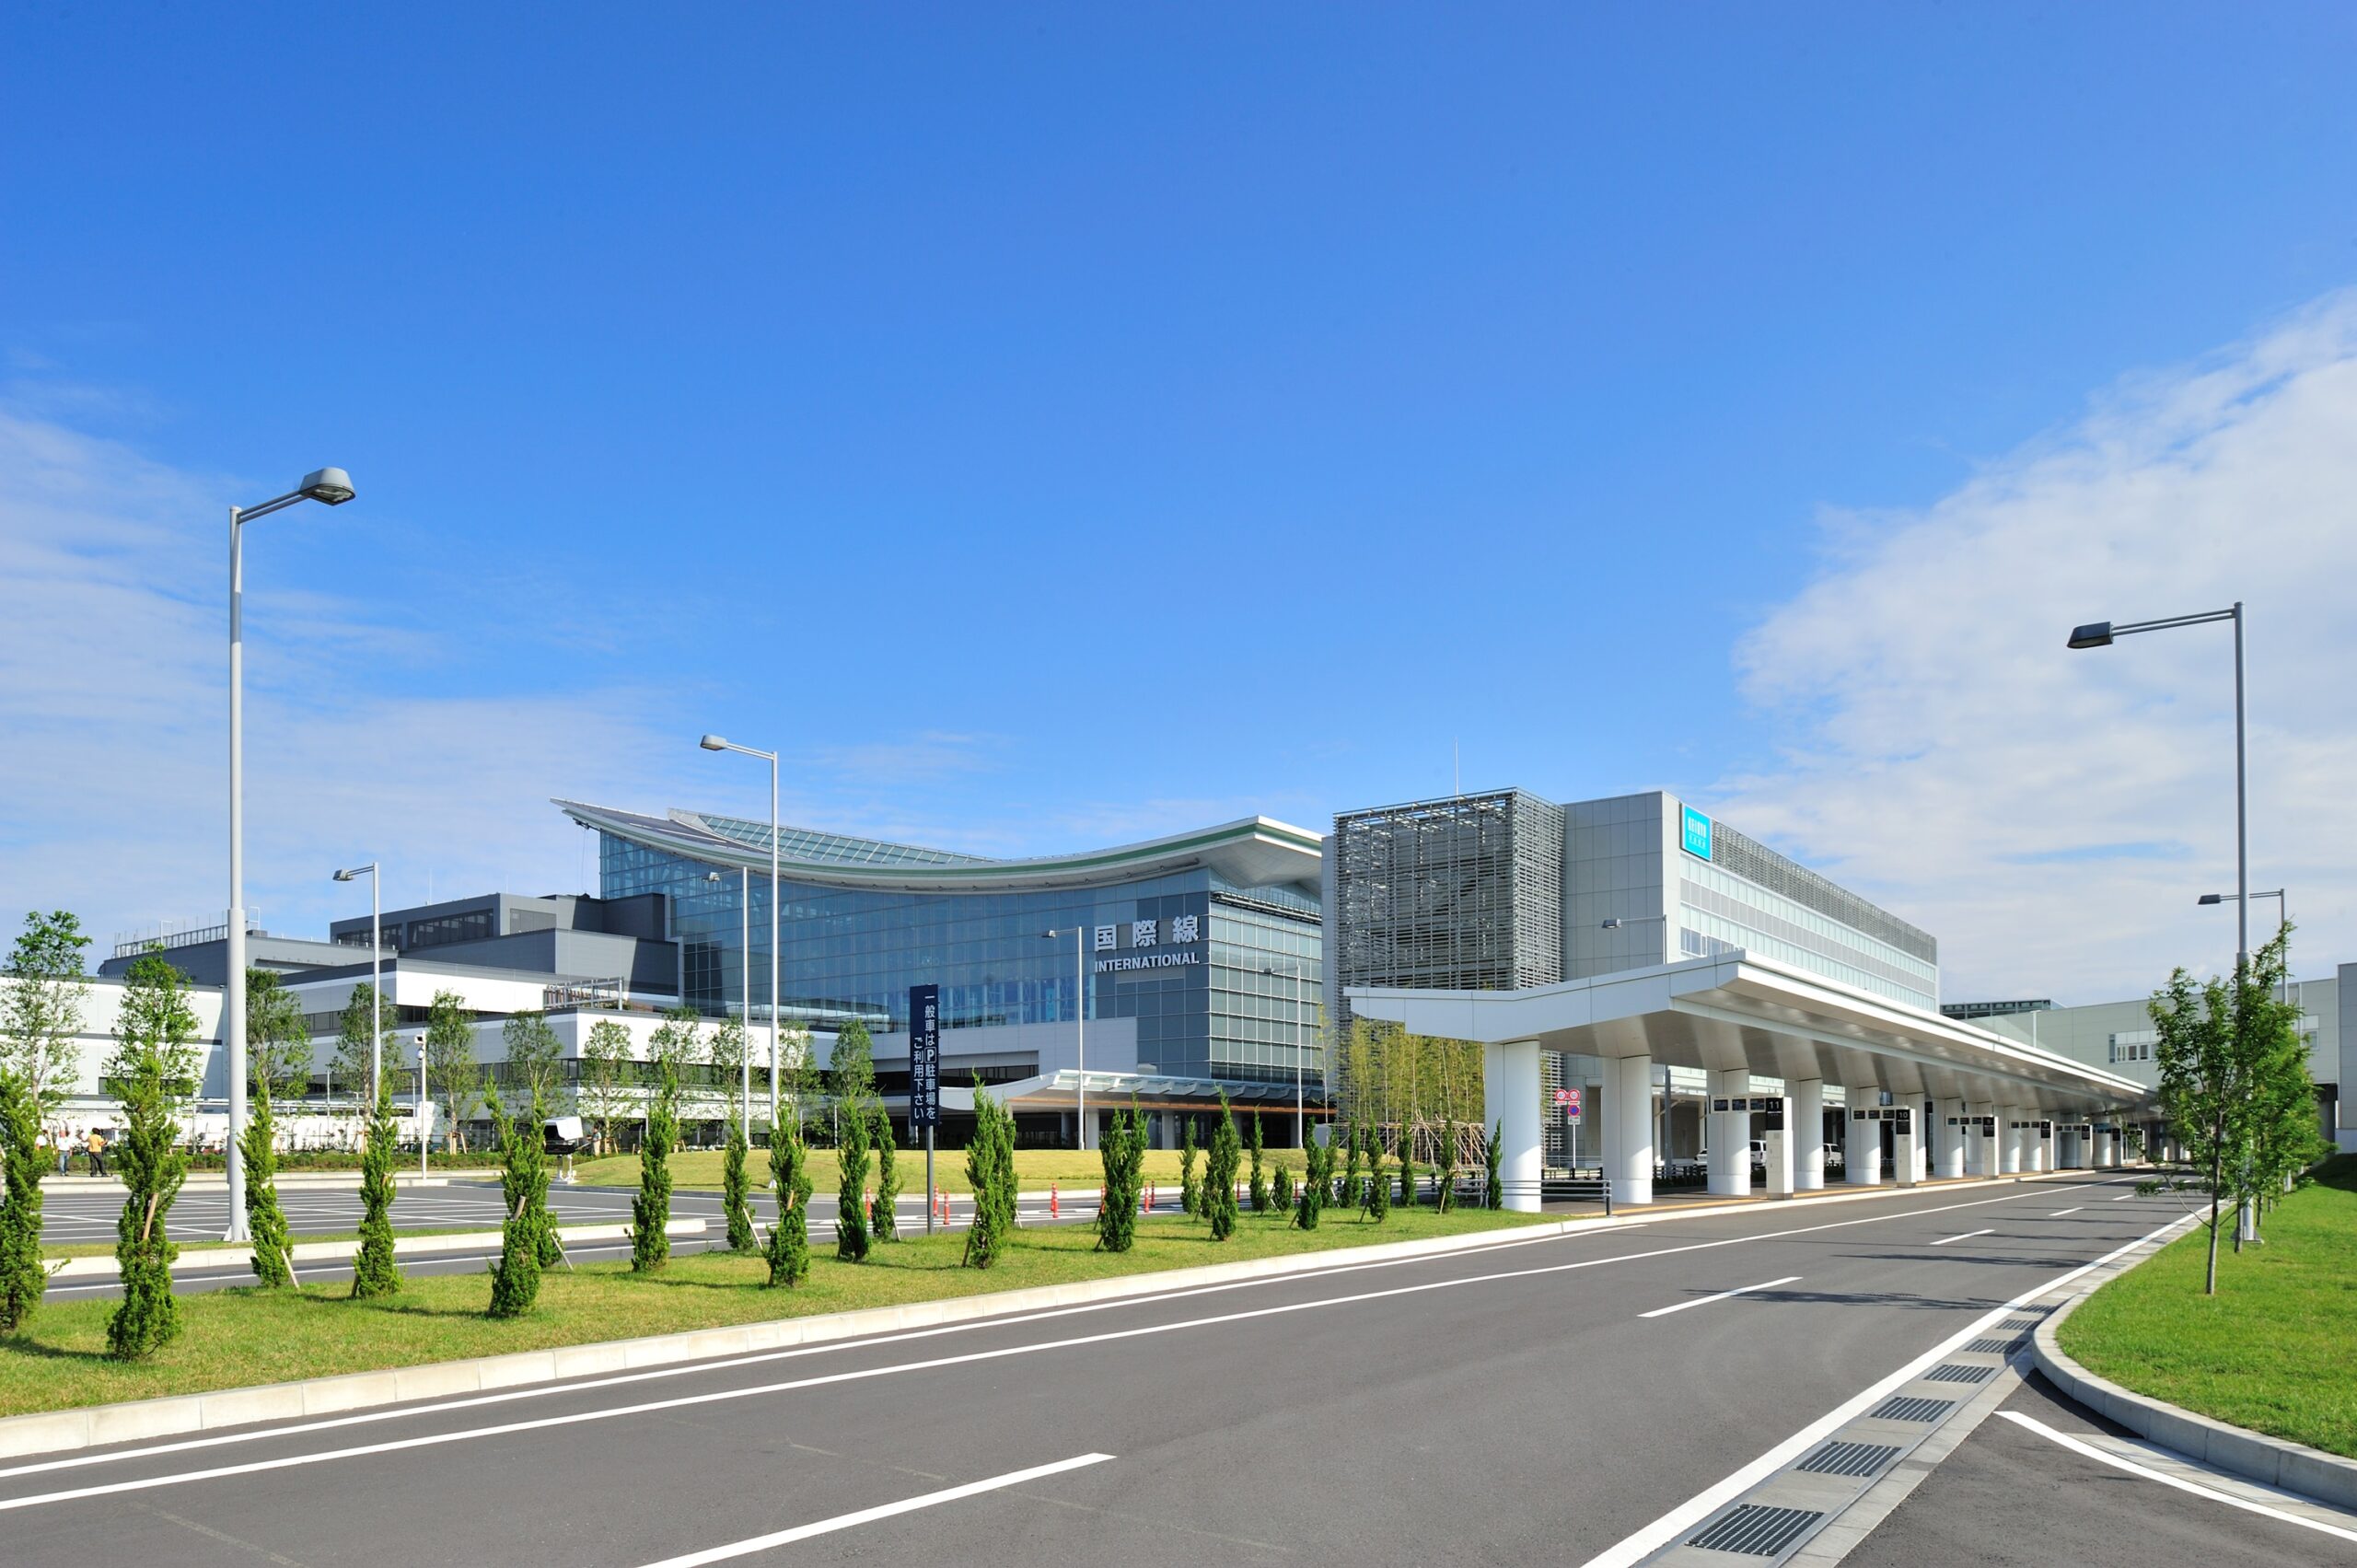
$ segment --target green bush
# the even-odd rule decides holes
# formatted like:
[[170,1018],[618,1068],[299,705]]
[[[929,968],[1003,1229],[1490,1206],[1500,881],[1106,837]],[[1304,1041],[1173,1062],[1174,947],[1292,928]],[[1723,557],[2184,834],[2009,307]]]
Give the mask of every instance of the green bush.
[[737,1254],[751,1254],[759,1249],[750,1205],[748,1164],[749,1148],[741,1120],[729,1122],[723,1167],[723,1194],[728,1249]]
[[38,1099],[17,1074],[0,1070],[0,1161],[5,1163],[5,1206],[0,1206],[0,1330],[14,1330],[25,1325],[41,1302],[47,1282],[41,1250],[42,1197],[40,1185],[47,1162],[39,1143],[41,1125]]
[[853,1262],[865,1261],[869,1252],[869,1235],[865,1220],[869,1126],[865,1107],[854,1103],[840,1108],[838,1214],[836,1225],[839,1260]]
[[1202,1196],[1213,1241],[1225,1241],[1234,1233],[1238,1214],[1236,1189],[1242,1148],[1224,1089],[1209,1156]]
[[1099,1150],[1104,1175],[1104,1194],[1097,1220],[1097,1249],[1117,1253],[1129,1251],[1133,1244],[1139,1207],[1143,1193],[1143,1167],[1145,1139],[1144,1121],[1133,1105],[1128,1111],[1115,1114]]
[[389,1094],[380,1090],[367,1123],[359,1191],[363,1209],[351,1295],[359,1300],[390,1295],[399,1293],[402,1281],[395,1259],[393,1228],[389,1215],[394,1198],[393,1166],[396,1156],[396,1131]]
[[668,1234],[673,1180],[668,1161],[677,1136],[677,1109],[679,1090],[676,1069],[667,1061],[662,1063],[658,1092],[647,1109],[640,1154],[640,1190],[633,1203],[633,1272],[656,1272],[668,1263],[670,1250]]
[[1485,1154],[1485,1206],[1494,1212],[1504,1207],[1501,1174],[1503,1124],[1500,1119],[1492,1128]]
[[1306,1169],[1304,1181],[1295,1206],[1295,1225],[1305,1230],[1318,1229],[1321,1214],[1331,1190],[1334,1159],[1329,1129],[1329,1142],[1321,1143],[1313,1138],[1305,1153]]
[[296,1284],[289,1260],[289,1229],[275,1191],[274,1121],[267,1080],[259,1083],[250,1116],[238,1144],[244,1157],[244,1204],[252,1250],[250,1264],[260,1284],[265,1288],[286,1288]]
[[886,1243],[897,1241],[897,1201],[900,1189],[896,1162],[896,1142],[888,1114],[879,1108],[877,1111],[875,1134],[877,1157],[877,1184],[871,1212],[871,1229],[874,1240]]
[[1191,1116],[1185,1116],[1182,1121],[1181,1153],[1181,1212],[1190,1216],[1200,1214],[1200,1192],[1195,1167],[1197,1150]]
[[974,1094],[976,1126],[967,1152],[967,1169],[974,1201],[974,1219],[968,1234],[962,1258],[965,1266],[986,1270],[1012,1246],[1016,1224],[1016,1177],[1014,1166],[1014,1123],[1012,1114],[984,1092],[977,1079]]
[[778,1204],[779,1219],[771,1231],[766,1252],[770,1287],[798,1285],[807,1277],[810,1266],[807,1225],[808,1201],[814,1187],[808,1172],[807,1150],[797,1119],[787,1123],[782,1136],[773,1129],[769,1151],[772,1190]]

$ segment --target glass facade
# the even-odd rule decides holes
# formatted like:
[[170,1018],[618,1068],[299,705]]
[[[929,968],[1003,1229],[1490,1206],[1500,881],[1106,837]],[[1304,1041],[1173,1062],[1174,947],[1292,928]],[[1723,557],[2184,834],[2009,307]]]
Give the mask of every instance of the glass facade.
[[1937,965],[1724,869],[1687,856],[1679,866],[1678,913],[1684,956],[1702,956],[1741,947],[1931,1012],[1937,1009]]
[[[783,1014],[819,1026],[856,1016],[877,1031],[903,1029],[910,986],[938,984],[945,1028],[1067,1021],[1084,1005],[1072,935],[1045,940],[1044,931],[1083,929],[1086,1018],[1135,1018],[1140,1071],[1184,1076],[1278,1081],[1321,1071],[1316,1045],[1322,944],[1318,901],[1290,886],[1237,887],[1205,865],[1096,887],[1011,891],[901,892],[783,881],[778,958]],[[733,865],[711,881],[714,864],[600,830],[600,889],[607,899],[661,892],[670,900],[673,933],[680,946],[684,1001],[710,1015],[736,1009],[745,996],[744,900],[749,897],[752,1009],[768,1011],[770,882],[759,872],[745,886]],[[725,819],[703,818],[701,824],[719,831]]]

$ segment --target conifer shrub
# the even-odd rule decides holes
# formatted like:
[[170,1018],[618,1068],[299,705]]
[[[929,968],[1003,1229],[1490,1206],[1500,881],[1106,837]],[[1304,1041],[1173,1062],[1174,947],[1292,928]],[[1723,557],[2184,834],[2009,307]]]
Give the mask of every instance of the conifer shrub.
[[24,1079],[14,1073],[0,1069],[0,1179],[5,1179],[5,1206],[0,1206],[0,1331],[21,1329],[41,1303],[47,1282],[41,1249],[42,1199],[40,1183],[48,1163],[40,1145],[41,1121],[39,1101]]
[[1346,1141],[1346,1164],[1342,1186],[1339,1195],[1339,1202],[1343,1207],[1357,1206],[1364,1207],[1364,1202],[1361,1173],[1362,1128],[1360,1123],[1353,1120],[1349,1125],[1344,1134]]
[[1370,1130],[1368,1144],[1369,1168],[1363,1197],[1362,1213],[1378,1225],[1387,1219],[1390,1209],[1391,1183],[1384,1169],[1384,1156],[1378,1134]]
[[1435,1203],[1437,1211],[1445,1214],[1452,1211],[1455,1204],[1457,1136],[1453,1116],[1444,1116],[1440,1163],[1435,1167],[1436,1183]]
[[963,1265],[986,1270],[1012,1247],[1016,1224],[1016,1179],[1014,1166],[1014,1123],[1012,1114],[984,1092],[977,1079],[974,1095],[976,1124],[967,1153],[967,1169],[974,1202],[974,1219],[968,1234],[962,1259]]
[[1417,1183],[1417,1167],[1414,1157],[1412,1127],[1403,1124],[1400,1135],[1400,1202],[1402,1206],[1413,1208],[1419,1201]]
[[179,1335],[180,1323],[169,1268],[180,1249],[167,1236],[168,1216],[185,1176],[185,1157],[179,1149],[159,1061],[151,1052],[121,1088],[124,1130],[116,1150],[127,1200],[118,1223],[117,1257],[123,1296],[108,1324],[109,1355],[116,1360],[139,1360],[153,1354]]
[[668,1233],[673,1180],[668,1162],[677,1135],[679,1086],[675,1066],[664,1061],[657,1093],[647,1109],[640,1154],[640,1189],[633,1206],[633,1272],[656,1272],[668,1264],[670,1249]]
[[402,1280],[395,1258],[390,1210],[394,1200],[393,1167],[396,1156],[396,1131],[389,1087],[381,1083],[366,1125],[359,1192],[363,1209],[351,1295],[357,1300],[398,1295]]
[[1220,1094],[1220,1109],[1214,1126],[1202,1194],[1205,1216],[1211,1221],[1211,1239],[1223,1242],[1234,1233],[1238,1214],[1236,1189],[1241,1156],[1241,1144],[1224,1089]]
[[807,1227],[808,1202],[813,1188],[798,1117],[772,1132],[770,1155],[772,1183],[780,1215],[770,1233],[766,1251],[770,1287],[799,1285],[807,1276],[810,1264]]
[[1504,1195],[1501,1179],[1503,1125],[1502,1119],[1493,1126],[1485,1152],[1485,1207],[1495,1212],[1504,1208]]
[[1195,1167],[1198,1150],[1195,1141],[1192,1116],[1185,1116],[1182,1121],[1181,1153],[1181,1212],[1191,1216],[1201,1214],[1200,1194]]
[[886,1243],[897,1241],[897,1201],[900,1189],[896,1159],[896,1141],[888,1114],[880,1108],[876,1112],[875,1137],[877,1159],[877,1183],[871,1215],[871,1233],[874,1240]]
[[730,1121],[725,1147],[723,1172],[723,1193],[728,1250],[747,1256],[760,1250],[750,1204],[750,1184],[748,1167],[749,1146],[741,1120]]
[[1104,1179],[1104,1197],[1097,1218],[1097,1249],[1116,1253],[1126,1252],[1132,1247],[1143,1183],[1143,1162],[1146,1129],[1142,1116],[1133,1104],[1128,1112],[1116,1114],[1099,1150]]
[[839,1260],[852,1262],[864,1261],[868,1255],[870,1239],[865,1218],[869,1127],[864,1105],[842,1106],[838,1150],[839,1165],[838,1214],[836,1225]]
[[1333,1162],[1329,1126],[1329,1139],[1322,1143],[1313,1138],[1304,1152],[1306,1166],[1305,1179],[1294,1207],[1294,1225],[1304,1230],[1318,1229],[1320,1215],[1331,1191]]
[[258,1084],[247,1125],[238,1142],[245,1167],[244,1203],[252,1249],[250,1264],[260,1285],[265,1288],[286,1288],[296,1284],[289,1260],[289,1230],[275,1192],[276,1153],[274,1144],[274,1122],[267,1076]]
[[1249,1145],[1249,1199],[1252,1211],[1257,1214],[1265,1212],[1270,1208],[1271,1191],[1263,1169],[1264,1144],[1261,1119],[1256,1110],[1251,1119],[1251,1136]]
[[502,1191],[505,1209],[501,1256],[492,1269],[493,1289],[487,1315],[493,1318],[514,1318],[529,1310],[536,1302],[541,1278],[542,1215],[534,1208],[535,1188],[544,1185],[545,1152],[536,1092],[529,1123],[506,1114],[502,1099],[494,1094],[486,1096],[493,1114],[496,1135],[502,1154]]
[[1290,1213],[1294,1204],[1294,1191],[1292,1179],[1287,1167],[1281,1159],[1276,1165],[1271,1185],[1271,1195],[1276,1209],[1282,1213]]

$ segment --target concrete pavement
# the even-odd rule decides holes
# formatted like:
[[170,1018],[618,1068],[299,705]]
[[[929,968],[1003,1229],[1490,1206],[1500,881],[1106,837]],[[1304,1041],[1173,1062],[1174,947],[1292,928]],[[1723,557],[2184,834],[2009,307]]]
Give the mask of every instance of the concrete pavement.
[[[0,1520],[14,1562],[82,1562],[163,1551],[178,1562],[404,1563],[417,1556],[640,1566],[825,1525],[823,1533],[741,1553],[742,1560],[1021,1562],[1097,1561],[1582,1562],[1614,1546],[2000,1305],[2162,1225],[2177,1208],[2090,1183],[2047,1182],[1711,1216],[1504,1245],[1450,1258],[1372,1265],[412,1407],[30,1462],[0,1469]],[[990,1485],[1068,1460],[1076,1468]]]

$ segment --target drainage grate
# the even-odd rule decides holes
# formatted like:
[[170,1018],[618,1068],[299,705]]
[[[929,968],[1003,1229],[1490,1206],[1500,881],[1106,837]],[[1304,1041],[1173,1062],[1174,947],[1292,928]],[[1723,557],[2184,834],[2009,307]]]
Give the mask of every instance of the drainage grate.
[[1925,1380],[1952,1383],[1984,1383],[1999,1369],[1991,1366],[1974,1366],[1950,1363],[1935,1368],[1925,1375]]
[[1894,1396],[1870,1412],[1871,1418],[1919,1423],[1937,1422],[1951,1410],[1955,1401],[1916,1397]]
[[1777,1556],[1824,1516],[1823,1512],[1745,1504],[1686,1541],[1690,1547],[1768,1557]]
[[1828,1444],[1795,1468],[1801,1471],[1853,1477],[1868,1477],[1875,1474],[1901,1451],[1898,1446],[1849,1442],[1836,1442]]
[[2039,1313],[2017,1318],[2007,1321],[2003,1326],[2007,1330],[2023,1331],[2037,1329],[2044,1320],[2045,1314]]
[[1968,1353],[2008,1353],[2021,1344],[2021,1340],[2017,1337],[1990,1337],[1974,1341],[1963,1347]]

